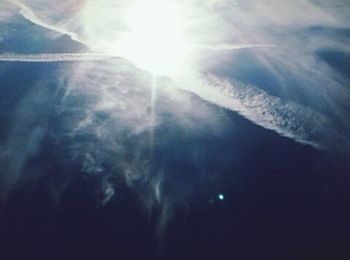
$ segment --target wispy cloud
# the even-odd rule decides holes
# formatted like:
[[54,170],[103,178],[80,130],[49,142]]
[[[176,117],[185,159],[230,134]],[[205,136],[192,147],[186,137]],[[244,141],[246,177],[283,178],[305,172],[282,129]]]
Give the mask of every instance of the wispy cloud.
[[101,60],[106,59],[114,57],[112,56],[103,54],[91,53],[42,53],[40,54],[0,54],[0,61],[15,62],[53,62],[76,61],[84,61]]
[[[219,105],[237,111],[255,123],[298,141],[319,147],[332,146],[331,141],[323,141],[331,136],[325,133],[337,127],[331,123],[330,114],[344,125],[349,126],[344,120],[349,115],[342,107],[349,95],[344,91],[344,87],[335,80],[334,72],[317,57],[316,50],[331,48],[348,51],[347,44],[342,44],[327,36],[316,36],[305,34],[304,30],[315,27],[346,28],[349,20],[346,1],[341,1],[336,4],[330,4],[325,1],[298,0],[291,4],[269,1],[262,3],[253,0],[245,1],[226,2],[209,0],[200,5],[195,0],[176,5],[183,15],[184,23],[191,24],[189,40],[193,42],[187,49],[208,51],[197,54],[212,57],[207,64],[200,64],[187,74],[194,73],[191,81],[195,78],[197,82],[187,83],[174,78],[175,82],[180,82],[179,88],[187,89],[203,97],[208,92],[216,93],[213,97],[205,99]],[[21,1],[13,0],[8,2],[18,7],[23,17],[38,25],[50,30],[70,36],[73,40],[86,44],[93,50],[103,50],[107,46],[116,43],[123,32],[125,25],[122,20],[127,4],[123,2],[116,4],[109,1],[102,3],[87,1],[85,7],[80,10],[83,26],[79,34],[44,21],[35,11]],[[268,85],[264,86],[238,82],[233,71],[241,67],[242,61],[232,61],[232,75],[225,76],[243,87],[235,87],[236,83],[227,87],[229,83],[226,79],[218,80],[221,76],[217,74],[214,86],[209,84],[201,90],[195,87],[189,88],[183,86],[202,84],[206,79],[199,77],[196,70],[203,72],[210,70],[212,63],[219,62],[223,69],[226,65],[227,59],[221,51],[241,50],[250,48],[254,54],[254,62],[261,64],[281,86],[276,94],[271,96]],[[94,54],[68,54],[43,54],[35,55],[5,54],[0,56],[1,61],[39,62],[76,61],[105,59],[114,55]],[[323,131],[322,137],[315,137],[314,133]],[[95,20],[96,11],[100,14],[101,20]],[[116,24],[116,30],[111,28],[110,23]],[[290,84],[290,76],[297,84]],[[206,27],[211,29],[207,33],[203,33]],[[335,129],[340,140],[340,131]],[[303,15],[307,11],[307,16]]]
[[0,158],[1,167],[0,172],[0,201],[5,200],[8,194],[22,176],[23,173],[26,169],[27,164],[30,159],[40,152],[40,145],[45,136],[47,128],[47,124],[50,113],[50,93],[43,83],[36,86],[32,87],[28,94],[24,98],[19,100],[15,111],[5,111],[11,116],[12,122],[8,129],[7,135],[4,141],[0,145],[1,149]]
[[[236,112],[258,125],[303,144],[329,151],[348,158],[350,153],[349,92],[345,85],[346,79],[316,54],[320,50],[335,50],[339,52],[349,52],[348,37],[340,41],[337,35],[337,30],[349,31],[350,7],[346,1],[339,2],[299,0],[288,2],[250,0],[246,1],[192,0],[179,3],[181,15],[187,25],[188,45],[190,50],[195,50],[191,61],[181,74],[163,81],[155,105],[179,125],[194,133],[199,129],[213,129],[217,131],[225,126],[214,110],[182,93],[169,87],[169,85],[191,92],[211,103]],[[136,69],[132,65],[114,61],[81,63],[65,66],[57,84],[64,88],[65,94],[57,108],[61,117],[57,136],[69,139],[69,151],[66,155],[80,162],[84,171],[90,174],[110,174],[106,169],[125,178],[130,187],[142,179],[150,185],[151,195],[158,204],[164,202],[164,222],[168,219],[174,201],[186,201],[183,194],[172,197],[164,195],[165,175],[173,173],[162,169],[157,172],[151,172],[145,146],[150,129],[164,122],[151,119],[151,75]],[[101,60],[115,56],[101,52],[113,49],[128,28],[122,21],[127,1],[118,2],[113,0],[98,1],[86,0],[86,6],[76,13],[79,20],[65,23],[67,18],[57,18],[57,23],[48,22],[36,10],[17,0],[7,2],[17,7],[24,18],[46,29],[69,36],[73,40],[86,45],[92,50],[102,53],[0,54],[0,61],[29,62],[47,62]],[[28,151],[36,150],[32,143],[40,139],[40,128],[21,135],[24,118],[18,115],[18,120],[14,123],[12,140],[4,145],[2,161],[19,154],[18,167],[15,160],[10,162],[17,177],[31,152],[15,153],[22,147],[28,147]],[[104,185],[106,198],[102,205],[115,194],[113,188],[107,181]],[[53,16],[53,9],[47,8],[47,17]],[[17,134],[22,137],[15,141]],[[124,154],[128,148],[128,157]],[[124,141],[131,139],[130,144]]]
[[237,50],[255,48],[269,48],[276,47],[275,45],[271,44],[217,44],[213,45],[205,44],[199,44],[197,45],[193,45],[188,47],[188,49],[193,50],[201,50],[216,51],[233,50]]
[[[0,54],[0,61],[17,62],[52,62],[73,61],[77,61],[100,60],[112,58],[117,56],[112,54],[96,53],[50,53],[28,54],[21,54],[12,53],[8,54]],[[221,45],[198,45],[188,46],[188,50],[198,51],[201,50],[215,51],[247,49],[251,48],[274,47],[274,45],[264,44],[223,44]]]
[[208,101],[236,112],[240,114],[256,124],[268,129],[272,130],[283,136],[290,138],[301,143],[310,145],[318,149],[327,150],[332,147],[338,152],[343,154],[348,151],[346,147],[350,147],[350,142],[336,129],[332,119],[313,110],[308,107],[289,101],[285,101],[275,96],[270,95],[264,91],[254,86],[235,84],[226,79],[219,78],[213,75],[209,75],[201,79],[202,83],[195,88],[189,89],[204,99]]
[[5,0],[5,1],[18,7],[20,11],[19,11],[22,16],[29,21],[37,25],[60,34],[66,35],[70,37],[73,41],[86,45],[86,44],[79,36],[79,35],[71,31],[66,30],[61,27],[53,25],[44,21],[38,16],[36,14],[30,7],[26,5],[22,2],[18,0]]

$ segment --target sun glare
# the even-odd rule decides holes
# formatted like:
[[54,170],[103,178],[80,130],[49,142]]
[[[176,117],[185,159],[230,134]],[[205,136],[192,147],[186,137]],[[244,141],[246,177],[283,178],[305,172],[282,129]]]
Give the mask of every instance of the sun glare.
[[126,23],[128,30],[116,46],[116,52],[120,55],[130,60],[140,67],[153,73],[160,74],[170,74],[176,72],[183,61],[185,57],[184,38],[183,26],[174,6],[165,1],[142,1],[132,6],[126,16]]

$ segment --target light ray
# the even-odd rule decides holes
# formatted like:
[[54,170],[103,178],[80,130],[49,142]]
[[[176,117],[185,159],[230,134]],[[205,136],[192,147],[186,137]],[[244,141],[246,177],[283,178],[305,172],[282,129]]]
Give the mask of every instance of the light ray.
[[149,137],[149,150],[150,156],[151,158],[153,154],[154,140],[154,129],[156,122],[156,108],[157,88],[157,75],[153,74],[152,75],[151,89],[150,110],[150,117],[151,123]]

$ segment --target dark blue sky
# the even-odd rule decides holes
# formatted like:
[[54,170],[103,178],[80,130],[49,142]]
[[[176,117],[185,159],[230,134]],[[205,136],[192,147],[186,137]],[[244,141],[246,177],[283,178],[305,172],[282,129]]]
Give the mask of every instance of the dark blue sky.
[[[265,6],[254,1],[236,1],[233,7],[219,1],[207,2],[198,12],[202,15],[210,9],[213,13],[204,24],[219,15],[224,23],[217,39],[233,40],[227,30],[231,25],[240,45],[243,39],[273,44],[275,48],[199,51],[193,62],[198,74],[191,71],[191,80],[200,75],[200,80],[187,83],[169,76],[155,76],[123,57],[115,57],[108,60],[36,63],[0,61],[0,164],[0,259],[279,259],[350,259],[349,189],[349,120],[349,51],[347,44],[350,39],[347,14],[336,5],[331,6],[323,1],[297,1],[288,11],[284,3]],[[0,12],[0,54],[74,53],[91,51],[89,47],[75,41],[73,31],[91,40],[78,25],[72,27],[74,14],[54,16],[51,9],[43,9],[35,0],[30,8],[42,21],[26,13],[21,17],[15,7],[9,5]],[[67,21],[67,34],[62,36],[58,21]],[[232,19],[231,8],[240,20],[242,28]],[[311,13],[307,18],[297,12],[304,8]],[[188,87],[191,83],[204,88]],[[348,9],[345,1],[338,3]],[[57,12],[63,8],[58,3]]]

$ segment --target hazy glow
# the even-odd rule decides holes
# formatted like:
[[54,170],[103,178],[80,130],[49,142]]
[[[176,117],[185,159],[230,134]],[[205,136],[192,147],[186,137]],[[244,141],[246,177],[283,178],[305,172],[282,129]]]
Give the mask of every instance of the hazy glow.
[[156,1],[138,2],[131,7],[126,16],[126,23],[128,30],[113,49],[115,53],[132,61],[138,66],[154,73],[165,74],[169,74],[175,72],[179,67],[184,58],[184,40],[183,26],[176,12],[176,7],[166,1]]

